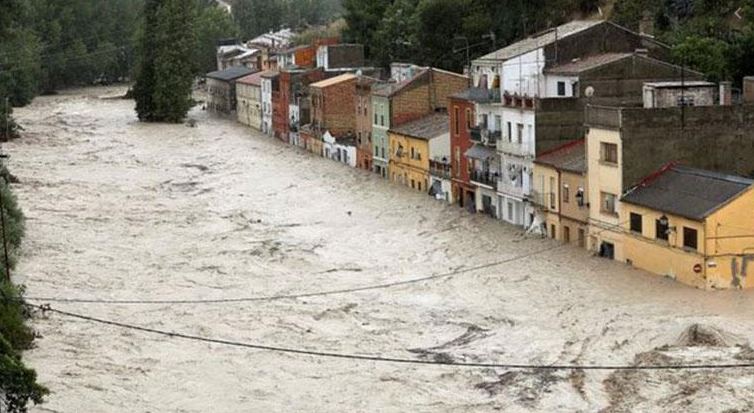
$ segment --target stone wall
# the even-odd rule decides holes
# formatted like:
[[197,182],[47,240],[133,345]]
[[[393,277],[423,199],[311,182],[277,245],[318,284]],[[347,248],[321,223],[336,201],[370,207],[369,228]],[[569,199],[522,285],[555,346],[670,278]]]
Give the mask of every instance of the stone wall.
[[651,173],[670,161],[679,161],[690,166],[717,171],[749,176],[754,173],[754,105],[737,105],[733,106],[719,106],[651,109],[621,109],[621,130],[623,145],[623,174],[624,190],[629,188]]

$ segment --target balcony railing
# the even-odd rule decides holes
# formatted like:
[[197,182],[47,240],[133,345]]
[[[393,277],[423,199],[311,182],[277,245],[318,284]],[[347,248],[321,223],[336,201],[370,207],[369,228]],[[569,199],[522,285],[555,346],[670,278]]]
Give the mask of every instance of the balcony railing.
[[440,161],[430,160],[430,174],[439,177],[447,179],[451,179],[451,167],[449,163]]
[[499,173],[492,171],[473,170],[470,175],[470,179],[472,182],[484,185],[491,187],[495,187],[497,181],[500,177]]
[[556,210],[557,205],[556,202],[556,194],[552,192],[543,192],[532,190],[529,198],[533,204],[545,210]]
[[473,142],[479,143],[490,146],[495,146],[497,141],[501,140],[502,134],[500,131],[492,131],[487,128],[481,127],[472,127],[470,130],[470,137]]
[[497,191],[510,196],[519,198],[523,199],[524,197],[529,195],[523,186],[520,186],[513,182],[509,178],[501,177],[497,182]]
[[525,142],[523,143],[514,142],[510,142],[506,140],[499,140],[497,143],[497,147],[498,151],[508,154],[521,157],[528,158],[535,158],[535,149],[533,144]]

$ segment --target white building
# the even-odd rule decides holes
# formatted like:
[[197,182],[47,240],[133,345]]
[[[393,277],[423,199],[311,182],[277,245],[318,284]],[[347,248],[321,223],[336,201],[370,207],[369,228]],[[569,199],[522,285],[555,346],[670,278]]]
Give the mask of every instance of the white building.
[[[443,132],[429,139],[430,180],[429,193],[437,199],[445,201],[452,205],[454,199],[452,191],[451,170],[451,155],[450,134],[449,127],[446,126]],[[445,124],[448,125],[447,117],[444,117]]]
[[[491,94],[490,102],[477,104],[478,136],[486,135],[494,138],[497,155],[494,160],[480,150],[472,151],[472,155],[488,157],[489,165],[481,161],[478,173],[485,179],[495,172],[499,174],[495,188],[495,202],[489,200],[489,185],[480,185],[482,195],[477,197],[477,210],[497,209],[494,215],[511,224],[528,227],[535,219],[535,208],[530,204],[534,164],[537,151],[537,112],[541,99],[571,99],[580,97],[579,73],[556,72],[548,70],[554,67],[590,60],[589,64],[595,65],[606,64],[636,51],[653,45],[641,35],[607,21],[573,21],[558,27],[539,33],[475,60],[471,69],[474,86],[489,89]],[[569,139],[578,139],[584,136],[574,136]]]
[[270,136],[273,136],[272,119],[273,112],[272,101],[272,93],[273,87],[277,81],[278,74],[274,72],[266,72],[262,74],[261,86],[262,100],[262,132]]

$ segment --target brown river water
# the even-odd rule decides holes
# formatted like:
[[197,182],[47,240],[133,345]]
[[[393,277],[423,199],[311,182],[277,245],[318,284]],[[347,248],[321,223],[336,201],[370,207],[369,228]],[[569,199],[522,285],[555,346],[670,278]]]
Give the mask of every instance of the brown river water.
[[[22,181],[14,186],[27,216],[27,233],[15,280],[26,285],[29,297],[131,300],[199,300],[294,294],[359,287],[457,271],[458,275],[368,291],[272,301],[176,304],[98,304],[49,302],[54,308],[139,326],[217,339],[318,351],[454,362],[597,365],[742,363],[754,360],[754,293],[700,291],[543,239],[526,237],[517,229],[390,184],[373,175],[302,152],[228,120],[211,117],[198,107],[190,115],[197,127],[138,123],[131,101],[102,98],[124,92],[122,88],[92,88],[41,98],[14,113],[26,129],[23,138],[5,145],[11,170]],[[26,358],[53,393],[35,412],[581,412],[666,411],[742,412],[754,410],[754,369],[655,371],[516,370],[388,363],[287,354],[167,337],[64,317],[54,313],[39,313],[32,322],[40,337]],[[541,251],[546,252],[478,270],[469,269]]]

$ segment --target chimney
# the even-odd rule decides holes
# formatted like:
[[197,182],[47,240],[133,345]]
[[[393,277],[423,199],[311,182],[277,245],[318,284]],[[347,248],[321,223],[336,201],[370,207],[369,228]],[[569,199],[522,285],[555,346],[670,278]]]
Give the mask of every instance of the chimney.
[[654,24],[654,19],[651,13],[645,10],[643,14],[642,18],[639,24],[639,31],[641,35],[649,37],[654,38],[654,33],[655,29]]
[[722,106],[732,106],[732,82],[728,81],[724,81],[719,83],[719,104]]
[[748,76],[743,78],[743,99],[744,103],[754,103],[754,77]]

